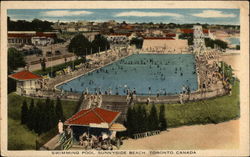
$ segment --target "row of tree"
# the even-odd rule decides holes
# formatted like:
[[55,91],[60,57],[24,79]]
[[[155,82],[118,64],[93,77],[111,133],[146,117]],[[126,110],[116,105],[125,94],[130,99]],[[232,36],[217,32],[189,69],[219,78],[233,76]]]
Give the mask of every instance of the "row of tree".
[[[21,67],[25,67],[26,63],[24,59],[24,55],[14,48],[9,48],[8,51],[8,75],[12,74],[14,71]],[[12,92],[16,90],[16,82],[15,80],[8,77],[8,93]]]
[[233,70],[231,66],[231,65],[226,64],[225,62],[221,61],[220,63],[219,72],[223,74],[224,74],[225,79],[228,80],[229,83],[233,84],[235,79],[234,76]]
[[64,117],[63,112],[61,101],[58,97],[55,104],[54,105],[54,101],[48,98],[44,101],[38,101],[35,106],[33,98],[31,100],[30,105],[28,105],[26,100],[24,100],[22,105],[21,112],[21,124],[27,125],[27,126],[30,130],[34,130],[36,133],[40,134],[46,132],[50,130],[56,126],[59,120],[65,121]]
[[135,45],[137,49],[141,49],[143,45],[143,38],[132,38],[130,42],[130,45]]
[[53,23],[45,20],[45,21],[40,20],[38,19],[34,19],[30,22],[31,21],[22,20],[12,21],[9,16],[8,19],[7,23],[8,27],[8,31],[36,31],[40,32],[49,31],[53,31],[52,24],[53,26]]
[[151,109],[149,113],[147,113],[145,106],[138,105],[140,106],[136,107],[129,107],[127,113],[127,118],[125,122],[125,124],[127,128],[127,132],[129,136],[131,136],[136,133],[142,133],[147,131],[160,130],[166,130],[167,128],[167,123],[165,113],[165,106],[163,105],[160,106],[160,110],[158,115],[155,105],[152,105]]
[[69,52],[72,52],[76,54],[77,56],[84,57],[87,55],[96,53],[100,51],[104,51],[109,49],[110,47],[110,45],[108,41],[105,37],[100,34],[96,35],[93,41],[92,42],[88,40],[85,36],[81,34],[78,34],[72,38],[68,47]]
[[187,39],[188,41],[188,45],[193,45],[193,33],[183,33],[179,35],[179,38],[182,39]]
[[[227,42],[225,42],[221,40],[218,39],[214,40],[213,40],[209,38],[205,38],[205,43],[206,47],[209,47],[214,48],[214,47],[216,44],[219,48],[224,49],[228,48],[228,46]],[[193,34],[191,33],[183,33],[179,35],[179,38],[182,39],[187,39],[188,41],[188,45],[193,45]]]
[[214,48],[214,47],[216,44],[219,48],[224,49],[228,48],[228,43],[218,39],[214,40],[213,40],[209,38],[205,38],[205,43],[206,47],[209,47]]

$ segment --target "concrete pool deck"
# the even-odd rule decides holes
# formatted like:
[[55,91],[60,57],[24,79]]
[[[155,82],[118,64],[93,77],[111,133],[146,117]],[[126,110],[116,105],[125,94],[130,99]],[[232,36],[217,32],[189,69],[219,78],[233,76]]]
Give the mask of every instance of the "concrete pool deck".
[[[63,75],[51,80],[49,86],[50,86],[49,88],[44,90],[44,92],[42,92],[41,96],[51,96],[51,94],[55,96],[55,94],[61,97],[62,97],[62,94],[60,90],[56,89],[56,93],[54,90],[56,86],[57,87],[59,85],[69,81],[70,80],[77,78],[80,76],[85,75],[85,74],[100,68],[107,65],[112,64],[112,63],[117,61],[120,60],[119,58],[117,59],[108,63],[107,64],[91,68],[92,69],[81,69],[77,71],[72,74]],[[205,91],[202,91],[202,93],[206,93],[206,91],[215,91],[219,94],[218,95],[224,95],[222,94],[226,91],[223,92],[223,88],[220,81],[217,83],[219,83],[218,86],[216,85]],[[79,98],[81,94],[79,93],[67,92],[63,94],[65,95],[69,95],[68,98],[66,96],[65,99],[79,99]],[[198,73],[197,78],[197,80],[200,87],[200,79],[201,81],[200,73]],[[169,97],[170,99],[169,95],[165,96],[164,95],[160,95],[160,97],[165,97],[165,98],[170,100]],[[201,93],[201,91],[198,87],[198,90],[195,92],[191,92],[194,93]],[[149,97],[147,96],[140,96],[142,101],[144,101],[143,97],[144,98]],[[125,98],[120,99],[120,101],[123,101],[127,98],[123,97]],[[172,96],[177,97],[175,101],[177,101],[178,93],[176,96],[172,95]],[[102,95],[105,97],[111,97],[108,95]],[[196,65],[199,69],[199,66],[204,66],[201,64],[200,65]],[[133,53],[129,53],[126,57],[131,55]],[[214,93],[213,96],[208,96],[208,98],[213,97],[214,97]],[[152,98],[153,100],[155,96],[152,96]],[[113,97],[116,97],[116,95],[113,95]],[[103,52],[103,56],[105,53],[106,52]],[[222,92],[220,91],[219,90],[222,90]],[[142,53],[144,53],[143,51]],[[217,92],[219,91],[219,93]],[[204,97],[203,95],[202,97]]]

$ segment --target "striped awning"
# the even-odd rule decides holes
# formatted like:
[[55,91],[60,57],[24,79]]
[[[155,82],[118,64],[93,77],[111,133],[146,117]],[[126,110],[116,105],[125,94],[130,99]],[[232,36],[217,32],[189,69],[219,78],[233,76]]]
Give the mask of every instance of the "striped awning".
[[112,125],[109,130],[114,131],[126,131],[126,127],[123,125],[119,123],[116,123],[112,124]]

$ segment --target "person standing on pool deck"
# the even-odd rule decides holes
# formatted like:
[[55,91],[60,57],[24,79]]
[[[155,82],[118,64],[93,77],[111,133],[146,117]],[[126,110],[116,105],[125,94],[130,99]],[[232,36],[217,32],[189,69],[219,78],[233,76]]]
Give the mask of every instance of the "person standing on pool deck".
[[148,96],[147,101],[147,105],[151,104],[150,103],[150,98]]

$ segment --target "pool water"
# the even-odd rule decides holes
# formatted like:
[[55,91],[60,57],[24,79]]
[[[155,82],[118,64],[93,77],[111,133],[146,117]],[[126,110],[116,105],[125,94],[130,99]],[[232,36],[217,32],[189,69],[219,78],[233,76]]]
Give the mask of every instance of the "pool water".
[[126,95],[128,90],[131,91],[135,90],[137,95],[143,95],[170,94],[179,94],[183,90],[183,86],[189,87],[190,91],[196,91],[198,86],[197,77],[195,69],[195,57],[191,54],[135,54],[125,58],[77,78],[68,82],[58,86],[57,88],[66,91],[79,92],[88,91],[88,93],[94,93],[98,92],[105,93],[105,91],[113,95],[117,94],[122,95]]
[[227,40],[228,40],[230,44],[235,45],[240,45],[240,39],[238,38],[227,38]]

